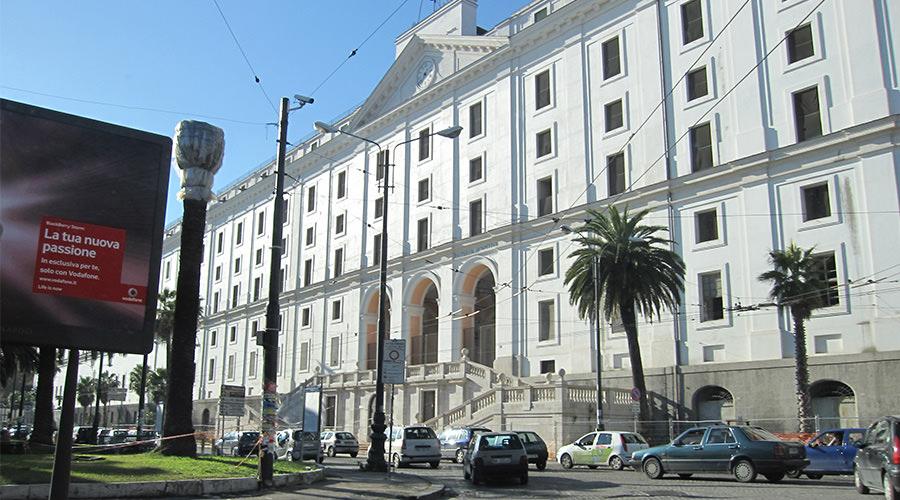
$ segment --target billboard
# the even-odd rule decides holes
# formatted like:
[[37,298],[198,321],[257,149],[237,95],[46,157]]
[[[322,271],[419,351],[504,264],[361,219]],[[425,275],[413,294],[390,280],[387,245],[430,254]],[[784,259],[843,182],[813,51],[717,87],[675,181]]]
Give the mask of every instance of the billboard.
[[6,100],[0,100],[0,255],[0,331],[3,341],[114,352],[147,353],[152,346],[167,188],[172,145],[170,138]]

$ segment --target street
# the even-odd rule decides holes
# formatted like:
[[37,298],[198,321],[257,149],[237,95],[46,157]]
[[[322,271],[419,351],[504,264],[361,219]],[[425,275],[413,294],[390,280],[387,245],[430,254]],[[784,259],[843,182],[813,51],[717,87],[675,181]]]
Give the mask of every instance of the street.
[[[427,465],[402,468],[401,473],[415,475],[447,486],[445,498],[669,498],[747,499],[776,498],[780,500],[825,499],[852,499],[859,498],[853,487],[852,477],[846,476],[827,477],[821,480],[787,479],[778,484],[769,483],[763,479],[751,484],[738,484],[730,476],[718,475],[695,476],[689,479],[666,478],[652,481],[642,473],[627,470],[619,472],[603,469],[591,470],[586,468],[562,469],[557,463],[550,463],[545,471],[530,470],[529,483],[523,486],[512,480],[507,482],[491,482],[476,487],[462,478],[462,466],[444,461],[438,469],[430,469]],[[306,498],[372,498],[372,493],[356,494],[341,486],[341,482],[352,482],[358,470],[357,459],[339,457],[326,459],[325,465],[329,471],[327,480],[315,485],[316,493],[311,489],[274,492],[257,497],[274,500]],[[396,491],[397,496],[403,495],[404,491]]]

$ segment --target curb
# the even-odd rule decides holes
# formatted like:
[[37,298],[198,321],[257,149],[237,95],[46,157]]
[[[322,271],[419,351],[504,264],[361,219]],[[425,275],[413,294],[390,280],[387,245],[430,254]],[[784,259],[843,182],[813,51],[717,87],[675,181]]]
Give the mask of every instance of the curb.
[[[70,483],[68,498],[117,498],[140,497],[196,496],[256,491],[260,489],[256,477],[241,478],[186,480],[125,483]],[[7,500],[42,500],[49,497],[50,484],[34,484],[32,485],[10,485],[0,486],[0,498]],[[321,468],[314,471],[275,475],[273,479],[273,488],[299,484],[307,485],[323,480],[325,476],[325,469]]]
[[424,493],[420,495],[399,495],[395,498],[406,500],[432,500],[444,497],[443,496],[446,491],[446,486],[442,484],[436,485],[433,484],[431,491]]

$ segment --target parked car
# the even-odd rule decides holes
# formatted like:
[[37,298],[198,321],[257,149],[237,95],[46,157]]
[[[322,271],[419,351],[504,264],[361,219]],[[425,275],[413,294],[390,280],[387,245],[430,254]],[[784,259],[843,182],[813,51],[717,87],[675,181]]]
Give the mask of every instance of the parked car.
[[569,445],[561,447],[557,452],[557,460],[563,468],[569,469],[577,465],[585,465],[593,469],[600,465],[604,465],[617,470],[622,470],[632,452],[649,448],[648,442],[639,434],[630,432],[603,431],[588,433]]
[[440,442],[432,429],[423,425],[409,425],[401,427],[394,427],[389,442],[385,444],[385,452],[391,454],[387,457],[396,469],[414,463],[427,463],[433,468],[438,468],[441,460]]
[[223,437],[217,440],[213,443],[214,454],[219,455],[246,456],[258,449],[260,434],[258,431],[232,431],[226,433]]
[[870,489],[881,490],[886,499],[896,499],[900,493],[900,416],[888,416],[879,419],[868,428],[864,440],[857,445],[859,449],[854,461],[854,478],[857,491],[862,494],[868,494]]
[[667,473],[676,473],[684,479],[696,473],[730,473],[740,482],[753,482],[760,473],[771,482],[778,482],[784,477],[787,471],[804,469],[809,463],[804,446],[800,443],[787,442],[759,427],[714,425],[689,429],[677,437],[672,443],[634,452],[628,464],[641,467],[649,478],[658,479]]
[[125,443],[127,437],[128,431],[124,429],[104,429],[100,431],[97,444],[106,445]]
[[471,440],[464,457],[463,466],[464,479],[469,480],[476,485],[490,477],[517,477],[522,485],[528,483],[528,457],[524,446],[517,433],[513,432],[492,432],[490,433],[479,433]]
[[441,459],[450,459],[457,463],[462,463],[466,451],[469,443],[475,433],[480,432],[491,432],[489,428],[463,426],[465,427],[452,427],[444,429],[438,437],[441,444]]
[[787,473],[788,477],[795,478],[805,475],[811,479],[819,479],[826,475],[853,474],[853,461],[858,450],[856,445],[864,439],[866,429],[849,428],[847,429],[836,429],[824,431],[808,441],[806,445],[806,457],[811,463],[802,470],[792,470]]
[[74,443],[77,444],[94,444],[95,442],[96,434],[93,433],[93,428],[90,426],[83,426],[79,427],[75,430]]
[[320,434],[321,447],[324,453],[330,457],[334,457],[339,453],[344,454],[348,454],[353,458],[357,457],[359,450],[359,444],[355,436],[351,432],[333,431],[325,431]]
[[545,470],[549,454],[546,444],[537,433],[530,431],[512,431],[517,434],[525,447],[529,463],[535,463],[538,470]]
[[293,447],[291,453],[291,459],[295,461],[314,460],[318,463],[323,463],[324,457],[321,447],[321,442],[318,435],[314,432],[308,431],[297,430],[293,432]]
[[125,451],[132,452],[144,452],[153,451],[159,443],[159,434],[152,430],[146,430],[142,429],[140,435],[140,439],[138,439],[136,429],[128,430],[125,439],[125,443],[135,443],[139,442],[139,444],[127,447]]

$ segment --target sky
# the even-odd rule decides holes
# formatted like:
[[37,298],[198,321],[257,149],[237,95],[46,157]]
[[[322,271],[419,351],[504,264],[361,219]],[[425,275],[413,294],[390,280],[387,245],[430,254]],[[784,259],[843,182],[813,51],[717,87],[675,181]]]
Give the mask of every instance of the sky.
[[[214,191],[218,191],[275,157],[277,132],[277,108],[280,97],[298,94],[314,97],[315,103],[291,113],[287,140],[292,143],[311,134],[314,120],[332,121],[362,103],[394,61],[394,38],[433,11],[433,0],[309,0],[252,2],[235,0],[73,1],[0,0],[0,97],[171,137],[179,120],[190,119],[206,121],[224,129],[226,143],[223,164],[215,179]],[[478,25],[489,29],[526,4],[527,0],[480,0],[478,8]],[[167,224],[181,217],[182,207],[177,197],[180,182],[173,166],[170,176],[166,217]],[[357,55],[347,59],[354,48]]]

